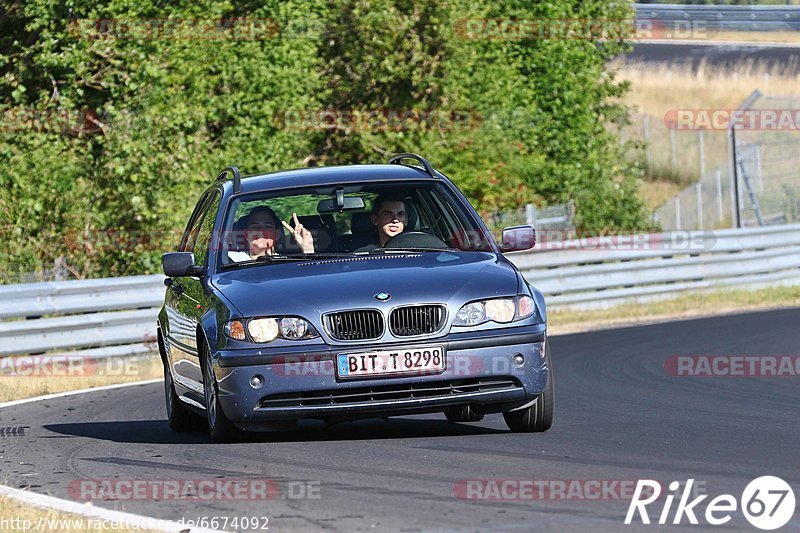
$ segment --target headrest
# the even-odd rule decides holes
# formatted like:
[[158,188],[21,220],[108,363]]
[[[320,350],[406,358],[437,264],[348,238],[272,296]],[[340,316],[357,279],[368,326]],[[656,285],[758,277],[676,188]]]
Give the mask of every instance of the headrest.
[[407,214],[407,222],[406,226],[405,231],[414,231],[418,229],[417,225],[419,218],[417,210],[412,201],[406,199],[405,203]]
[[334,217],[330,213],[325,215],[313,215],[299,216],[297,217],[300,223],[309,230],[324,228],[330,230],[335,226]]
[[371,213],[357,212],[351,216],[351,230],[352,234],[364,234],[376,231],[375,227],[371,221]]

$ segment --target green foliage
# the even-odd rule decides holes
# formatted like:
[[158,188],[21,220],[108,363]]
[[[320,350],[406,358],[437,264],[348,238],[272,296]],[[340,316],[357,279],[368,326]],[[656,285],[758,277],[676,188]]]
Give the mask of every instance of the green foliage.
[[[608,58],[626,49],[623,42],[594,43],[590,41],[471,39],[458,32],[462,19],[629,18],[629,6],[608,0],[550,3],[514,2],[501,6],[482,0],[422,3],[399,0],[301,0],[234,3],[220,0],[166,4],[155,0],[72,0],[16,0],[0,16],[0,112],[5,112],[0,134],[0,270],[25,272],[46,266],[60,256],[85,276],[118,275],[157,271],[160,254],[175,245],[198,196],[224,165],[238,164],[245,174],[306,165],[385,161],[389,154],[404,151],[420,152],[454,180],[481,211],[511,209],[531,201],[541,205],[575,200],[582,230],[643,228],[644,214],[635,195],[637,172],[623,165],[617,137],[606,124],[624,119],[624,109],[614,103],[626,90],[604,69]],[[439,127],[411,120],[403,127],[340,129],[288,128],[277,118],[289,110],[322,111],[424,112],[465,118]],[[234,39],[218,29],[154,38],[146,29],[109,36],[94,21],[119,21],[222,19],[262,23],[252,38]],[[9,112],[35,115],[37,121],[9,119]]]

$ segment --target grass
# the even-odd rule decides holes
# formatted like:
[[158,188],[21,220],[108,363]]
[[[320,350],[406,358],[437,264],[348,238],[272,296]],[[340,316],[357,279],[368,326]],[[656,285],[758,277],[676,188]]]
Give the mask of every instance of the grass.
[[[762,62],[748,61],[729,68],[717,68],[703,62],[696,67],[666,64],[661,66],[633,62],[615,61],[609,67],[618,71],[618,79],[630,82],[630,89],[623,102],[632,109],[631,125],[623,129],[623,138],[644,140],[645,136],[644,116],[649,116],[647,124],[651,157],[644,186],[640,195],[648,207],[655,208],[682,189],[701,177],[700,132],[691,130],[679,130],[672,134],[664,119],[667,112],[677,110],[735,110],[756,88],[770,98],[757,101],[758,106],[773,109],[796,108],[800,99],[800,78],[794,65],[784,66],[771,66]],[[769,134],[762,132],[747,132],[740,135],[744,141],[755,142],[762,145],[763,157],[770,182],[778,188],[787,183],[793,189],[794,170],[798,162],[787,146],[797,142],[797,132],[786,131]],[[724,179],[728,179],[729,154],[727,130],[702,132],[705,175],[719,169]],[[637,149],[629,152],[627,157],[645,162],[645,149]],[[671,147],[674,139],[676,156],[674,167]],[[773,147],[781,153],[770,152]]]
[[123,364],[117,363],[112,363],[108,366],[101,364],[94,368],[105,370],[101,375],[57,376],[4,376],[0,373],[0,402],[31,397],[60,392],[130,382],[159,378],[163,377],[163,367],[158,355],[142,358],[130,359]]
[[682,186],[670,180],[659,180],[655,179],[645,181],[641,184],[639,191],[640,198],[644,201],[645,205],[648,209],[653,210],[672,198],[681,191]]
[[[690,35],[678,38],[681,40],[704,42],[743,42],[766,43],[800,43],[800,32],[788,31],[761,32],[759,31],[729,31],[727,30],[721,31],[702,28],[695,31],[696,35]],[[640,41],[646,43],[647,40]],[[688,32],[684,30],[684,34]]]
[[741,312],[779,308],[800,307],[800,285],[796,286],[772,287],[758,290],[720,289],[693,293],[673,299],[656,302],[638,303],[625,303],[611,308],[591,310],[556,309],[548,311],[548,333],[555,335],[589,331],[613,327],[696,317],[702,317]]
[[[85,533],[89,531],[118,532],[126,532],[135,531],[139,533],[148,533],[152,530],[128,528],[95,527],[100,524],[100,519],[86,517],[64,512],[40,508],[24,503],[19,502],[6,496],[0,496],[0,520],[6,520],[2,531],[34,531],[38,533]],[[11,522],[17,518],[18,522]],[[25,524],[31,528],[24,528]]]
[[660,66],[636,62],[614,61],[610,67],[618,70],[619,79],[631,82],[631,89],[624,100],[638,112],[646,113],[658,119],[662,118],[667,111],[673,109],[730,109],[738,107],[746,97],[756,89],[771,96],[797,96],[800,75],[795,74],[794,66],[773,66],[757,61],[748,61],[731,68],[717,68],[703,62],[693,69],[689,66],[664,64]]

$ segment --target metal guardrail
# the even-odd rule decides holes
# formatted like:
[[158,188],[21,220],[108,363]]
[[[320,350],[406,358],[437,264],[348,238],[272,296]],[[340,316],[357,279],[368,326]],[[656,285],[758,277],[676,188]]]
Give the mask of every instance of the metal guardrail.
[[62,281],[0,286],[0,319],[5,319],[0,324],[0,355],[38,353],[59,350],[64,354],[92,357],[102,357],[110,355],[138,354],[153,350],[156,315],[164,297],[163,275],[153,275],[72,281]]
[[560,249],[509,254],[509,258],[519,267],[526,279],[546,295],[549,307],[571,306],[590,307],[607,307],[623,301],[663,298],[689,291],[724,286],[760,286],[781,283],[800,283],[800,224],[712,231],[678,232],[612,239],[598,238],[547,244]]
[[688,23],[700,23],[710,29],[717,29],[751,31],[795,31],[800,30],[800,6],[772,5],[752,5],[748,6],[728,5],[647,4],[635,3],[636,19],[663,23],[670,27],[679,27]]
[[[529,281],[545,293],[549,307],[578,306],[583,307],[608,306],[625,301],[670,297],[687,291],[724,286],[756,286],[783,283],[800,283],[800,224],[702,232],[679,232],[610,238],[606,237],[541,243],[536,251],[507,254]],[[7,320],[0,323],[0,355],[51,352],[88,357],[102,357],[141,354],[155,351],[155,320],[164,295],[163,275],[129,277],[0,286],[0,317]]]

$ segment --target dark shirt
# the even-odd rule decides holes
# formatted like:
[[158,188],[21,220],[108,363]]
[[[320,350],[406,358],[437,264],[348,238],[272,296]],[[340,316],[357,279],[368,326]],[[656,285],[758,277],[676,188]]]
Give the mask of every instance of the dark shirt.
[[355,252],[369,252],[378,249],[382,248],[381,247],[374,243],[370,243],[355,250]]

